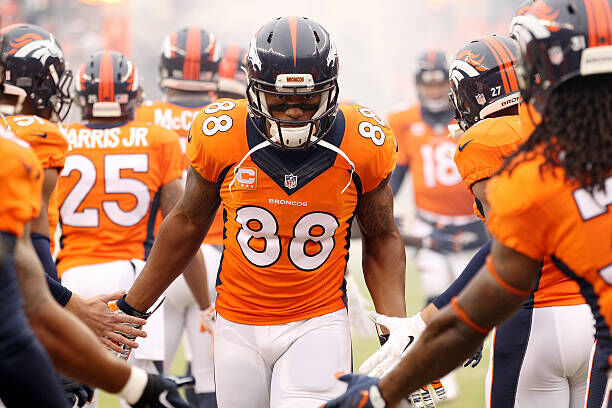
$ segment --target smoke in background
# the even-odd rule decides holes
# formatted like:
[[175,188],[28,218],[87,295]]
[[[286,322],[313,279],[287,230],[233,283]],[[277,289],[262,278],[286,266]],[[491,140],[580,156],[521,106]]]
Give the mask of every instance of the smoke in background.
[[[113,48],[129,54],[141,71],[144,78],[144,89],[148,100],[161,97],[157,82],[158,58],[162,40],[168,32],[189,25],[199,26],[215,33],[221,43],[239,42],[246,47],[251,37],[265,22],[282,15],[306,16],[319,22],[330,32],[337,46],[341,63],[340,86],[342,98],[370,106],[384,116],[398,102],[412,102],[416,99],[413,76],[416,56],[429,48],[436,47],[453,54],[469,40],[493,33],[506,35],[512,15],[522,0],[386,0],[382,2],[367,0],[269,0],[264,2],[249,0],[234,0],[230,2],[194,0],[0,0],[0,21],[3,26],[16,22],[28,22],[41,25],[55,34],[65,51],[71,68],[75,71],[90,53],[105,48]],[[74,111],[71,119],[79,118]]]

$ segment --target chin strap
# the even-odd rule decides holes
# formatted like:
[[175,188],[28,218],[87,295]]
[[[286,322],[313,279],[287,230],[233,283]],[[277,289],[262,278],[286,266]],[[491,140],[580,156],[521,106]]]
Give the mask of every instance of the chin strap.
[[234,167],[233,173],[233,177],[230,183],[228,188],[229,188],[230,195],[234,196],[231,189],[237,177],[237,173],[239,169],[246,159],[252,154],[257,151],[269,146],[271,146],[271,142],[268,140],[266,140],[250,149],[244,156],[240,161],[237,166]]
[[338,154],[344,158],[348,163],[351,167],[351,170],[348,182],[342,190],[341,194],[345,192],[348,187],[349,187],[352,180],[352,177],[355,171],[355,165],[343,151],[337,147],[321,139],[317,144],[330,150]]

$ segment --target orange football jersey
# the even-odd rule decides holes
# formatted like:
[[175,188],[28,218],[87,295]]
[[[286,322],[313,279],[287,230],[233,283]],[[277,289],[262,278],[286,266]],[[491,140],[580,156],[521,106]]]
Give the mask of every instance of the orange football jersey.
[[24,225],[38,216],[41,206],[42,174],[42,167],[34,152],[25,141],[17,138],[9,131],[0,126],[0,157],[2,157],[2,164],[0,168],[0,212],[0,231],[22,237],[24,230]]
[[[205,106],[193,107],[188,107],[176,104],[166,101],[148,101],[138,108],[136,114],[136,120],[155,124],[176,132],[179,137],[183,154],[186,150],[186,142],[191,124],[198,112],[202,110]],[[217,245],[221,246],[223,243],[223,222],[221,209],[219,210],[204,240],[205,244]],[[185,157],[185,171],[189,166],[189,160]]]
[[[43,169],[56,168],[60,171],[63,168],[68,147],[68,143],[64,136],[62,129],[57,124],[34,115],[16,115],[6,117],[7,124],[14,133],[20,138],[28,142],[36,154],[43,168]],[[54,237],[56,228],[59,221],[59,204],[57,200],[57,192],[55,189],[49,200],[48,209],[48,220],[50,232],[50,249],[52,254],[54,253],[55,243]]]
[[540,165],[545,160],[539,154],[535,159],[521,163],[509,174],[505,173],[491,180],[488,185],[487,196],[491,209],[488,221],[489,229],[496,239],[506,246],[536,260],[550,257],[558,268],[580,283],[581,290],[596,319],[596,335],[602,345],[612,351],[611,331],[612,317],[612,174],[607,178],[605,191],[600,190],[592,194],[571,181],[566,181],[562,169],[546,169],[540,174]]
[[[499,169],[503,163],[506,156],[518,149],[525,139],[521,130],[521,124],[519,115],[486,119],[474,125],[460,138],[454,158],[458,169],[469,191],[474,183],[492,177]],[[542,267],[542,271],[538,284],[537,289],[533,294],[533,307],[566,306],[586,303],[580,294],[578,285],[554,266],[550,259],[545,259]],[[486,221],[474,203],[474,213],[486,223]]]
[[[468,129],[458,141],[456,150],[454,154],[454,160],[460,175],[471,194],[471,187],[478,181],[492,177],[499,169],[503,163],[505,157],[515,151],[524,140],[520,125],[520,120],[518,116],[504,116],[504,117],[484,119]],[[480,212],[474,202],[473,208],[475,215],[485,222],[484,216]]]
[[248,117],[246,100],[221,99],[205,108],[194,121],[187,147],[187,153],[192,167],[206,179],[219,185],[225,220],[224,250],[217,282],[216,310],[225,318],[238,323],[260,325],[281,324],[327,314],[344,308],[342,287],[348,255],[350,227],[360,195],[375,189],[394,169],[397,152],[395,138],[390,128],[368,109],[357,105],[341,106],[333,129],[324,140],[345,153],[347,158],[318,144],[307,158],[270,146],[248,152],[265,141]]
[[448,133],[446,126],[440,129],[433,130],[422,118],[421,108],[418,104],[408,109],[395,112],[389,115],[389,124],[394,131],[398,141],[399,151],[397,164],[409,166],[412,174],[415,202],[417,208],[439,215],[454,216],[463,216],[472,214],[472,199],[462,186],[461,178],[453,161],[453,154],[457,146],[456,141],[447,137]]
[[153,242],[155,219],[159,206],[159,192],[161,187],[171,181],[181,177],[184,159],[176,134],[158,126],[137,122],[130,122],[117,127],[88,126],[81,124],[70,124],[65,132],[69,145],[69,150],[65,165],[58,182],[58,195],[62,228],[61,249],[58,256],[58,274],[72,267],[132,258],[145,259]]

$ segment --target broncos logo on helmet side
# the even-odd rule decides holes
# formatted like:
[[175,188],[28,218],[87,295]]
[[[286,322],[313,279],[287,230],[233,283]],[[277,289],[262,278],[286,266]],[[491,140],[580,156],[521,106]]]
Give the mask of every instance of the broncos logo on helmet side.
[[44,65],[49,57],[63,58],[63,53],[57,43],[54,39],[45,39],[33,33],[28,33],[9,43],[9,45],[13,48],[8,51],[8,54],[18,58],[24,58],[29,57],[38,59]]
[[29,43],[33,41],[39,41],[44,39],[37,34],[33,33],[27,33],[9,42],[9,44],[12,48],[8,51],[9,56],[15,54],[20,48]]
[[458,60],[462,60],[467,62],[479,71],[483,72],[488,69],[482,65],[482,63],[486,57],[478,55],[468,50],[459,54],[456,58]]

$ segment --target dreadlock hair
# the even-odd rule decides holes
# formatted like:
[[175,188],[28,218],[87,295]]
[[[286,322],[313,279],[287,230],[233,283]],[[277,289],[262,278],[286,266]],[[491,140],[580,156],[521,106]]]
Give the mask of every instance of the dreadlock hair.
[[597,187],[604,189],[605,179],[610,175],[612,168],[612,74],[605,74],[573,78],[563,83],[551,93],[540,123],[531,135],[517,150],[507,157],[498,174],[504,171],[511,172],[521,162],[532,160],[536,155],[536,149],[544,155],[545,159],[539,169],[541,176],[544,169],[560,167],[564,170],[566,180],[575,180],[590,192]]

